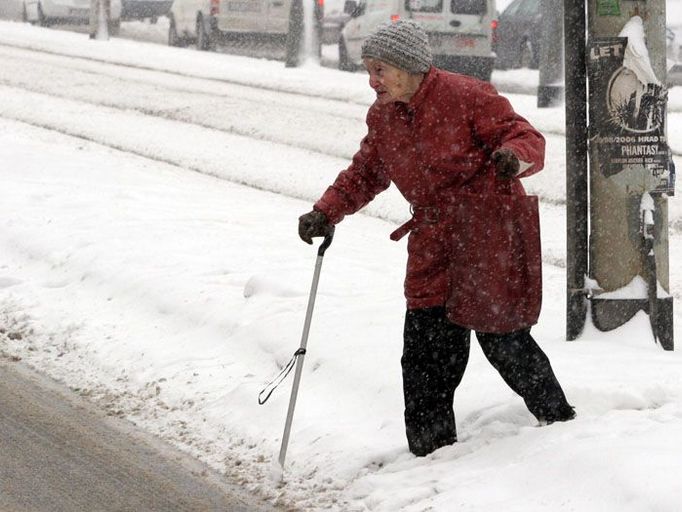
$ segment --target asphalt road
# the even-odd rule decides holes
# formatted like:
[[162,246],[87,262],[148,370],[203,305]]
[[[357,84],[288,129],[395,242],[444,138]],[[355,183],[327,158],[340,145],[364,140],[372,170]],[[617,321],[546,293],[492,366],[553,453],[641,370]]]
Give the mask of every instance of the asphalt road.
[[86,402],[55,383],[30,371],[19,364],[0,362],[0,511],[5,512],[213,512],[262,512],[275,510],[257,501],[243,490],[228,485],[201,463],[134,429],[132,425],[122,420],[105,417]]

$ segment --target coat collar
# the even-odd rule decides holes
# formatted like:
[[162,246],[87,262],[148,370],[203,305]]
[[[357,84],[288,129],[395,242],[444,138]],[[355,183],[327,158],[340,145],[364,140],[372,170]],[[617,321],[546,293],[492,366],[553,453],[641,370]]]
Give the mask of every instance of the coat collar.
[[425,101],[434,84],[439,73],[438,69],[432,66],[425,75],[417,90],[408,103],[400,102],[394,102],[393,105],[398,114],[407,114],[409,118],[416,112]]
[[432,66],[431,66],[415,93],[412,97],[407,105],[410,110],[417,110],[424,102],[434,84],[439,73],[438,69]]

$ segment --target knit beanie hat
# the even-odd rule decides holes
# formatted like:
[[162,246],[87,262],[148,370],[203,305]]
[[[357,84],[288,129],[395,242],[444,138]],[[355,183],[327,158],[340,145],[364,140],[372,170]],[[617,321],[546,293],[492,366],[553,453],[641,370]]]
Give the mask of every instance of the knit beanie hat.
[[432,62],[432,54],[427,35],[421,26],[412,20],[400,20],[392,23],[380,25],[375,32],[366,39],[362,45],[361,56],[378,59],[413,74],[428,72]]

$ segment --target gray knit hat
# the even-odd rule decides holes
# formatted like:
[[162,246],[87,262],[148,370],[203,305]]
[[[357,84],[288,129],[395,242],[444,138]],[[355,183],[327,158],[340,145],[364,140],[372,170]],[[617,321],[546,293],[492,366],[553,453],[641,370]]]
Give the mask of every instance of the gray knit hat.
[[380,25],[375,32],[364,41],[361,52],[362,58],[375,58],[414,74],[428,72],[432,62],[432,54],[427,35],[421,26],[412,20],[400,20],[396,22]]

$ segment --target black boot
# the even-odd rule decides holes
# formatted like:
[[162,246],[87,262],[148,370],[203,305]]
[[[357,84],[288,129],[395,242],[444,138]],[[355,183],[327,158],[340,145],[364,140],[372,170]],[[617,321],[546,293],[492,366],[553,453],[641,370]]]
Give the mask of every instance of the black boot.
[[559,421],[567,421],[575,417],[575,412],[572,406],[568,403],[564,393],[552,369],[548,358],[532,337],[528,329],[505,334],[477,333],[477,337],[485,355],[489,361],[497,370],[508,385],[523,398],[530,412],[542,423],[547,424]]
[[538,421],[542,426],[549,425],[555,422],[563,422],[573,420],[576,416],[575,408],[567,404],[558,410],[552,412],[543,417],[537,417]]

